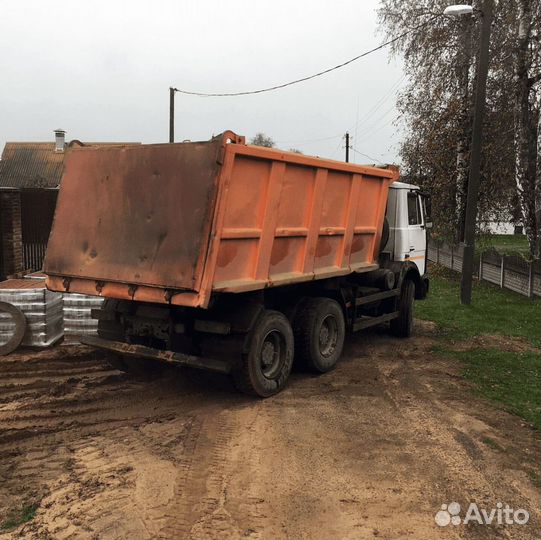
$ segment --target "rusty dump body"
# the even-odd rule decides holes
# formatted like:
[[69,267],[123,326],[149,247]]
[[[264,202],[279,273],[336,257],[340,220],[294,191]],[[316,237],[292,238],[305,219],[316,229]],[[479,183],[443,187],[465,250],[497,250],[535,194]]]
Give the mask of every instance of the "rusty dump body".
[[207,142],[140,145],[113,147],[86,147],[71,149],[65,159],[61,188],[44,268],[49,289],[148,302],[207,308],[213,291],[236,293],[371,270],[378,267],[377,260],[389,184],[399,176],[397,170],[355,165],[245,144],[243,137],[227,132]]

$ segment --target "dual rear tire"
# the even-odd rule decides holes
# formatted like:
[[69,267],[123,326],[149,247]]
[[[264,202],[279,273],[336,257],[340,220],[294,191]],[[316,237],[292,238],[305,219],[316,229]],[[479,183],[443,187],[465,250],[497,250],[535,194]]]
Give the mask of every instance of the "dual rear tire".
[[316,373],[324,373],[334,369],[342,353],[345,336],[345,320],[341,306],[334,300],[327,298],[307,298],[299,305],[293,324],[295,339],[295,356],[299,366]]
[[287,318],[281,312],[270,310],[264,310],[259,316],[253,327],[246,337],[243,349],[241,365],[233,373],[234,382],[238,389],[244,393],[261,397],[269,397],[279,392],[285,385],[292,369],[294,350],[294,340],[292,328]]
[[238,389],[245,393],[261,397],[270,397],[283,389],[289,377],[293,364],[293,356],[301,366],[318,373],[324,373],[334,368],[342,352],[345,334],[345,323],[342,309],[336,301],[326,298],[305,298],[296,309],[291,323],[285,315],[277,311],[265,310],[261,313],[245,341],[242,362],[239,368],[233,372],[234,381]]

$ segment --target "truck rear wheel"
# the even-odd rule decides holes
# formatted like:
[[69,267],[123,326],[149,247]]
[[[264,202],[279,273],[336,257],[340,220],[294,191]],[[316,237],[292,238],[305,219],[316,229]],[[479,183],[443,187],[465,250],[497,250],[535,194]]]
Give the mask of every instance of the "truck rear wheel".
[[234,381],[238,389],[245,393],[261,397],[268,397],[277,393],[284,387],[289,377],[293,363],[294,343],[293,333],[288,319],[280,312],[265,309],[261,314],[246,338],[241,368],[233,372]]
[[391,334],[400,337],[411,337],[413,326],[413,305],[415,294],[415,283],[411,280],[406,280],[402,285],[399,302],[399,315],[397,318],[390,321],[390,328]]
[[327,298],[307,298],[299,307],[293,325],[295,337],[296,360],[307,369],[320,373],[328,372],[335,367],[342,353],[345,335],[345,322],[343,312],[339,304],[334,300]]

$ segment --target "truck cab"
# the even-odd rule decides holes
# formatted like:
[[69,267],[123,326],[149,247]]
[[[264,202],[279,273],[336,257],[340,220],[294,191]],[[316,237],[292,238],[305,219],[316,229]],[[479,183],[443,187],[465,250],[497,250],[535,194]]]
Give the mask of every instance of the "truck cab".
[[418,186],[411,184],[397,181],[390,186],[386,211],[386,218],[389,229],[388,239],[382,250],[389,260],[400,264],[409,263],[405,266],[417,270],[419,281],[423,284],[424,288],[428,288],[428,280],[426,276],[427,232],[432,225],[428,212],[429,205],[427,196],[423,194]]

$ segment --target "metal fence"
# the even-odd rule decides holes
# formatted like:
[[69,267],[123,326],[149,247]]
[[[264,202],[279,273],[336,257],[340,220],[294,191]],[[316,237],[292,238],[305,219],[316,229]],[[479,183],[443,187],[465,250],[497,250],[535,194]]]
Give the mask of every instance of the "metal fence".
[[[494,248],[480,254],[476,265],[478,278],[484,280],[529,297],[541,296],[541,265],[539,260],[533,261],[527,261],[518,256],[512,255],[501,255]],[[462,247],[449,245],[444,243],[430,242],[428,249],[428,259],[454,271],[461,272],[462,268]]]

